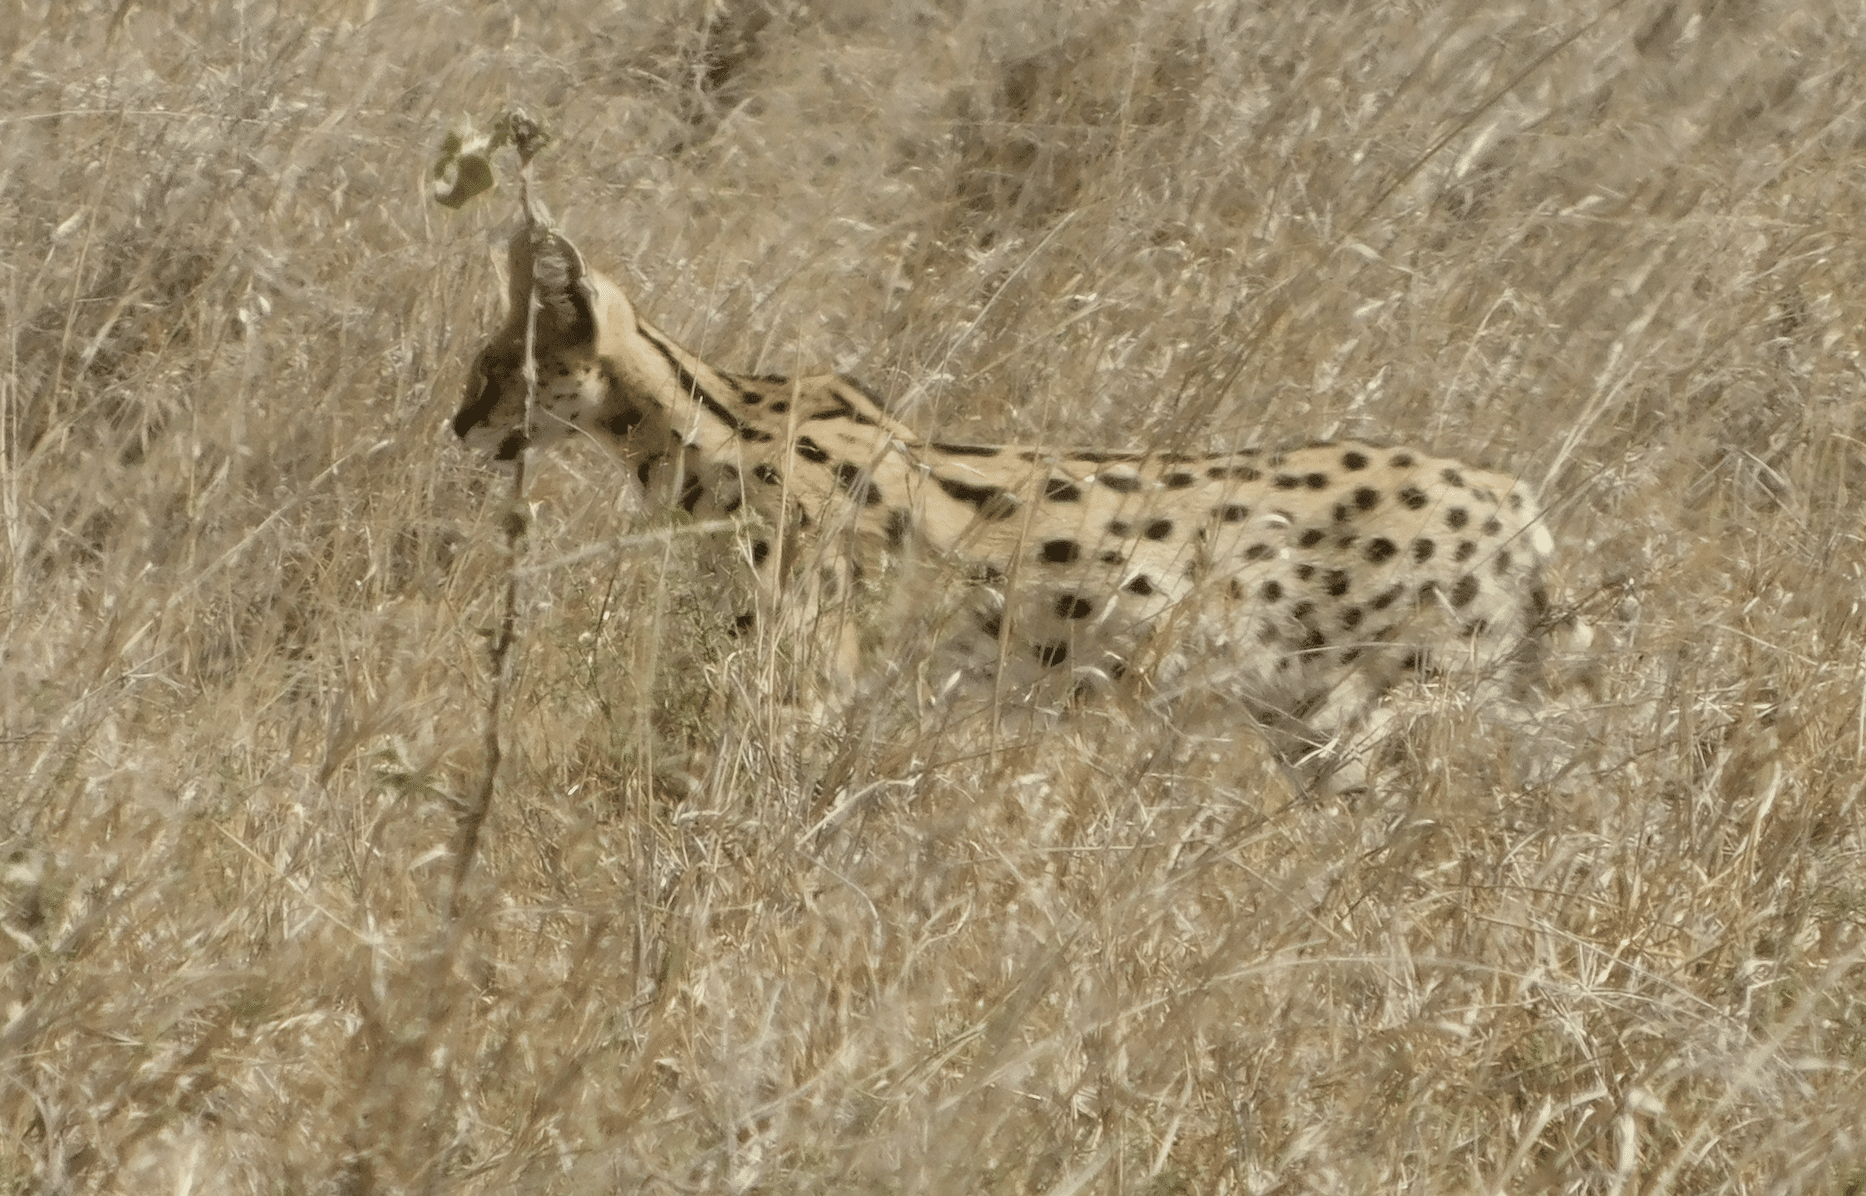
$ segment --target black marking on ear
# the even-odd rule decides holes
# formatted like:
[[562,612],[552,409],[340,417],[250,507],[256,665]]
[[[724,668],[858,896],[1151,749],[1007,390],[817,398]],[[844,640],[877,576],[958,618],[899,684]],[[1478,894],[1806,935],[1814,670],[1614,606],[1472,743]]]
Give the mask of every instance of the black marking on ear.
[[976,508],[980,517],[992,521],[999,521],[1010,518],[1017,509],[1017,501],[1000,487],[989,485],[976,485],[934,474],[937,483],[943,492],[953,499]]
[[1081,500],[1082,492],[1078,486],[1068,480],[1059,478],[1051,478],[1046,481],[1044,495],[1045,500],[1053,502],[1077,502]]
[[809,437],[799,437],[796,442],[796,450],[798,455],[813,463],[820,464],[827,462],[830,458],[830,454]]
[[1000,455],[1004,449],[996,446],[963,444],[948,442],[934,441],[929,443],[929,448],[951,456],[964,457],[991,458]]
[[865,471],[850,462],[838,462],[833,471],[838,485],[864,506],[877,506],[882,500],[882,494],[879,486],[869,479]]

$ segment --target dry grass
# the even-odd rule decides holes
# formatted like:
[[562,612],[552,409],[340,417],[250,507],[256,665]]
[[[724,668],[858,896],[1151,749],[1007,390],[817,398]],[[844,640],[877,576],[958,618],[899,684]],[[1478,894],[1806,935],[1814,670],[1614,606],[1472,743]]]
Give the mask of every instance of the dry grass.
[[[679,0],[568,10],[328,3],[310,21],[262,4],[23,4],[0,24],[0,387],[0,797],[5,841],[0,1190],[304,1192],[1858,1192],[1866,1184],[1861,492],[1866,489],[1860,280],[1866,277],[1866,17],[1850,2],[1345,5]],[[1594,690],[1511,729],[1445,700],[1414,718],[1399,784],[1355,808],[1303,799],[1248,735],[1214,743],[1120,710],[1096,710],[1027,741],[848,717],[818,728],[769,700],[770,654],[718,637],[687,539],[529,578],[500,789],[456,919],[447,910],[455,813],[480,770],[487,629],[498,622],[503,487],[441,428],[500,298],[490,251],[511,196],[452,215],[426,204],[423,171],[448,122],[512,99],[555,124],[541,183],[583,248],[688,344],[742,369],[853,368],[943,436],[1224,445],[1351,433],[1417,440],[1549,480],[1571,595],[1603,629]],[[533,551],[544,556],[645,525],[607,462],[569,452],[542,468]]]

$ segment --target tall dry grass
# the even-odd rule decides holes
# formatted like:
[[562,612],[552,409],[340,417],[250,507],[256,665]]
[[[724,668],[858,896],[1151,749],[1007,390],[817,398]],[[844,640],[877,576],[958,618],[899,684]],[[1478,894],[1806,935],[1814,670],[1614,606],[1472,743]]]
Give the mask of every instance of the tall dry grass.
[[[558,6],[57,4],[21,0],[0,23],[0,441],[0,797],[5,839],[0,1187],[8,1191],[1853,1192],[1866,1183],[1861,545],[1866,16],[1851,3],[1315,4],[835,0]],[[853,369],[945,437],[1210,446],[1352,434],[1421,441],[1547,481],[1571,599],[1601,628],[1589,684],[1516,726],[1442,693],[1410,710],[1395,783],[1356,806],[1305,798],[1249,735],[1191,737],[1145,712],[1098,708],[1029,737],[896,725],[878,708],[815,725],[773,696],[782,655],[717,634],[713,580],[687,538],[527,576],[501,783],[456,919],[446,909],[456,811],[475,781],[501,579],[501,484],[443,431],[477,341],[497,319],[495,251],[510,195],[454,216],[426,203],[426,160],[450,121],[516,100],[555,126],[540,185],[588,254],[685,342],[736,369]],[[531,560],[648,525],[611,463],[571,451],[541,469]]]

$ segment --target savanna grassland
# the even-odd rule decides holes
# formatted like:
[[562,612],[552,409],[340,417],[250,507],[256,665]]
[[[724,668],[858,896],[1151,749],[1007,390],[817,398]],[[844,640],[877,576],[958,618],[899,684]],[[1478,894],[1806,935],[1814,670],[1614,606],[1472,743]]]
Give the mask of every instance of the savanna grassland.
[[[1171,0],[653,0],[607,5],[17,3],[0,20],[0,1192],[1839,1193],[1866,1190],[1866,619],[1860,608],[1866,480],[1866,10],[1844,0],[1249,4]],[[1118,701],[998,731],[804,703],[795,647],[727,634],[707,551],[595,450],[572,448],[538,465],[523,575],[493,804],[465,861],[458,826],[487,766],[488,644],[506,593],[508,484],[446,431],[475,348],[500,317],[511,186],[453,213],[430,202],[429,163],[448,128],[511,102],[549,125],[538,186],[587,254],[665,328],[730,369],[855,373],[943,439],[1199,448],[1353,435],[1414,442],[1522,474],[1544,490],[1561,550],[1557,595],[1596,628],[1588,658],[1561,662],[1539,708],[1504,719],[1429,684],[1405,703],[1382,784],[1354,798],[1312,793],[1240,720],[1229,735],[1178,727],[1171,709]],[[659,529],[671,534],[563,563],[580,546]]]

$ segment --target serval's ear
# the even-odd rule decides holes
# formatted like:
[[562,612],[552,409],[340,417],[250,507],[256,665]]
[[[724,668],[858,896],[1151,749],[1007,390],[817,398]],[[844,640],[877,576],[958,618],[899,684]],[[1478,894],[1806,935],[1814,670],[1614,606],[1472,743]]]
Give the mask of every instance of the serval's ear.
[[597,337],[595,291],[580,253],[566,237],[548,226],[528,221],[512,238],[509,248],[510,276],[510,333],[523,338],[534,292],[537,304],[535,343],[538,348],[564,348],[593,344]]

